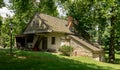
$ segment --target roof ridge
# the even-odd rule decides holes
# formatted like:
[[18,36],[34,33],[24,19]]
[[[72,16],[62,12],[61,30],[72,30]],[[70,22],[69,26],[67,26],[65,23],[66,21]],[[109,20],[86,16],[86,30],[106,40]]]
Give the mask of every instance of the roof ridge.
[[55,16],[42,13],[38,13],[41,14],[43,14],[49,16],[49,17],[58,18],[56,19],[67,21],[67,20],[60,18]]

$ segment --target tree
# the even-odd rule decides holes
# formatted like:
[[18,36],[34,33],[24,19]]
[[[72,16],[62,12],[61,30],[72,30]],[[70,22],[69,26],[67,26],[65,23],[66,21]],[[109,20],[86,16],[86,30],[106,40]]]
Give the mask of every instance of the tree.
[[[0,45],[2,41],[1,37],[2,39],[1,34],[2,36],[2,27],[1,29],[2,25],[2,16],[0,14]],[[6,5],[4,3],[3,0],[0,0],[0,8],[1,8]]]
[[10,45],[10,41],[9,43],[10,39],[10,30],[9,23],[9,19],[7,18],[4,22],[3,24],[2,22],[1,29],[1,44],[3,48],[4,46],[4,48]]
[[36,0],[13,0],[11,1],[12,5],[11,7],[15,12],[15,16],[13,18],[13,22],[15,23],[16,27],[19,31],[15,31],[19,33],[22,32],[23,28],[24,29],[26,25],[30,20],[33,15],[37,12],[48,14],[53,16],[57,16],[58,15],[57,11],[56,7],[57,8],[55,4],[54,0],[41,0],[39,4],[34,1]]
[[73,18],[78,20],[79,25],[77,26],[79,26],[77,30],[81,32],[81,29],[86,31],[87,32],[91,35],[91,41],[93,41],[98,40],[96,41],[102,45],[110,46],[109,47],[109,62],[114,63],[115,57],[115,41],[116,41],[120,38],[115,38],[115,36],[119,37],[118,33],[120,33],[118,30],[120,25],[119,22],[120,17],[120,13],[117,12],[120,11],[120,7],[119,0],[109,0],[111,1],[103,0],[88,0],[90,1],[86,0],[67,0],[63,1],[59,0],[60,4],[62,4],[66,10],[68,15],[69,17],[69,15],[73,17]]
[[1,43],[2,39],[1,41],[1,37],[2,29],[1,31],[2,23],[2,17],[0,15],[0,45]]
[[2,17],[0,15],[0,29],[2,25]]

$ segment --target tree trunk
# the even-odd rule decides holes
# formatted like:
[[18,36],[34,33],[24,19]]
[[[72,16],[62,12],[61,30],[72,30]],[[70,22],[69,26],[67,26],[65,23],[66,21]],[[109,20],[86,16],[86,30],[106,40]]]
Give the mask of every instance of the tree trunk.
[[109,50],[109,61],[110,63],[114,63],[115,59],[115,55],[114,44],[115,32],[114,23],[115,17],[112,16],[111,21],[111,26],[110,37]]

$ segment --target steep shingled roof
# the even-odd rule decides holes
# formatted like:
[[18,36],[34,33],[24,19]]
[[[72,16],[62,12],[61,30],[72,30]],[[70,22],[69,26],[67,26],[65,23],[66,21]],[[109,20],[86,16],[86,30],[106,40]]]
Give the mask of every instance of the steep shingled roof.
[[[28,25],[24,32],[24,34],[31,34],[35,33],[48,32],[52,32],[50,31],[54,32],[58,32],[67,33],[72,33],[67,26],[66,27],[67,22],[68,21],[64,20],[51,16],[41,13],[40,14],[36,14],[32,20]],[[47,28],[45,29],[41,29],[38,27],[33,27],[36,26],[31,24],[33,24],[35,19],[43,20],[42,21],[43,25],[44,23],[46,27],[47,25]],[[39,22],[40,24],[41,22]],[[32,26],[31,27],[31,25],[32,25]]]

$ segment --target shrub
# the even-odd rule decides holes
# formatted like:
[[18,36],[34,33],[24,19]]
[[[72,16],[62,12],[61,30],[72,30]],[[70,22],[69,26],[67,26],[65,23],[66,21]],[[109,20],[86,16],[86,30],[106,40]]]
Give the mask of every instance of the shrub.
[[70,56],[70,55],[73,51],[73,47],[64,45],[63,47],[62,45],[59,49],[59,50],[62,54],[66,56]]

